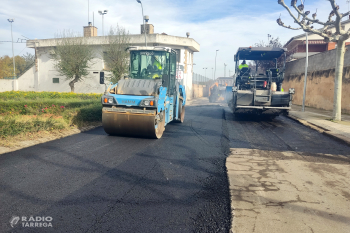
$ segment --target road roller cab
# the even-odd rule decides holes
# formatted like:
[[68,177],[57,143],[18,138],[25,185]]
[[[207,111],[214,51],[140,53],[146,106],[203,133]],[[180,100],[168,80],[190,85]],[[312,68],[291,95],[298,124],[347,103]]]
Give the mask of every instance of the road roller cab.
[[[115,84],[110,83],[101,99],[103,107],[102,112],[102,122],[105,132],[112,135],[130,136],[160,138],[164,131],[167,124],[172,121],[183,122],[184,120],[186,96],[184,87],[177,82],[176,77],[176,51],[165,47],[133,47],[129,48],[130,54],[130,62],[129,75]],[[101,77],[100,83],[104,83],[104,78]]]

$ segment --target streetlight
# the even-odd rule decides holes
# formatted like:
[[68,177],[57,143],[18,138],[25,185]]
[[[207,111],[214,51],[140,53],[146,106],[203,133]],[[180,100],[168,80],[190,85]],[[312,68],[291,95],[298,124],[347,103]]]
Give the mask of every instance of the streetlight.
[[220,50],[216,50],[215,63],[214,77],[214,81],[216,77],[216,64],[217,52]]
[[226,68],[227,64],[224,63],[224,77],[226,77]]
[[98,12],[101,16],[102,14],[102,33],[104,37],[104,15],[108,13],[108,10],[104,10],[104,11],[99,10]]
[[206,80],[206,73],[207,67],[202,69],[206,70],[205,71],[205,75],[204,77]]
[[146,48],[147,46],[146,31],[145,24],[145,20],[143,12],[143,8],[142,3],[140,0],[136,0],[137,2],[141,4],[142,12],[143,23],[144,29],[145,42]]
[[14,19],[8,19],[8,22],[12,23],[11,24],[11,31],[12,43],[12,47],[13,61],[13,79],[15,76],[15,60],[14,53],[13,40],[12,25],[12,24],[14,21]]

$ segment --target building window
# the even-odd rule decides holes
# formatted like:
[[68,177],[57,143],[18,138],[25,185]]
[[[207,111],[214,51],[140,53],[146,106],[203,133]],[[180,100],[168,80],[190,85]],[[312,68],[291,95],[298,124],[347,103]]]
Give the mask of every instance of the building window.
[[181,63],[181,50],[179,49],[174,49],[176,52],[176,59],[178,63]]
[[53,78],[53,83],[59,83],[59,78]]

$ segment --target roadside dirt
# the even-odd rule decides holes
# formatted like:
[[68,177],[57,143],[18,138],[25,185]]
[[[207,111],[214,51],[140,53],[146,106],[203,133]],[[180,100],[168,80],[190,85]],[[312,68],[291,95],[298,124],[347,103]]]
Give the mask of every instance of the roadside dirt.
[[75,126],[70,127],[72,128],[61,130],[45,131],[41,131],[33,133],[28,133],[19,135],[5,139],[0,139],[0,155],[5,153],[14,151],[42,143],[62,138],[75,134],[77,134],[98,127],[103,124],[99,122],[95,122],[83,127],[78,128]]

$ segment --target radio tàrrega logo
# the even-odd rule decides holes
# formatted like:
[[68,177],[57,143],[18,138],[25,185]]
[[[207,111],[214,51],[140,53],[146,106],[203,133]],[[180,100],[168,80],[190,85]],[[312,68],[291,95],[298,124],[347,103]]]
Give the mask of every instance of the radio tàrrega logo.
[[10,224],[12,228],[17,224],[18,224],[18,223],[20,219],[20,217],[18,216],[12,216],[10,220]]
[[11,227],[13,228],[17,225],[21,226],[22,227],[28,227],[32,228],[43,227],[53,227],[52,223],[53,219],[52,217],[48,216],[28,216],[30,217],[24,216],[12,216],[9,222],[10,222]]

